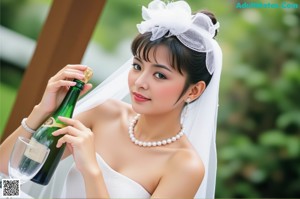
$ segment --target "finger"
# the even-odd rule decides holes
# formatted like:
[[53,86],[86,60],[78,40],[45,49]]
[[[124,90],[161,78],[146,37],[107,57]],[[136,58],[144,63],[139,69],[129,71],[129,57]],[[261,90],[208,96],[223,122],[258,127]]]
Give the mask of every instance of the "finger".
[[65,71],[79,73],[84,73],[85,70],[82,70],[68,67],[65,67],[61,69],[58,73],[63,73]]
[[66,87],[68,88],[72,86],[75,86],[76,84],[76,82],[67,80],[60,80],[55,82],[49,83],[49,84],[48,88],[50,89],[54,89],[54,91],[55,91],[62,87]]
[[85,94],[93,87],[92,84],[88,83],[86,84],[85,84],[83,89],[80,94],[80,96],[84,95]]
[[73,74],[74,75],[79,74],[83,75],[84,73],[84,71],[73,69],[65,69],[60,72],[58,73],[61,74],[65,73],[68,74]]
[[63,135],[68,134],[73,136],[78,137],[82,134],[81,131],[76,128],[72,126],[67,126],[65,127],[53,132],[52,135],[55,136]]
[[84,73],[81,71],[65,70],[61,72],[60,72],[51,79],[53,81],[61,80],[70,79],[70,80],[77,79],[82,80],[84,77]]
[[72,148],[73,145],[74,147],[74,145],[77,141],[76,137],[66,134],[67,135],[65,135],[61,138],[59,139],[56,145],[57,148],[59,148],[65,143],[70,144]]
[[85,130],[87,128],[78,120],[74,119],[61,116],[58,116],[58,119],[66,124],[70,126],[72,126],[76,128],[81,130]]
[[67,143],[67,146],[66,144],[68,151],[69,149],[70,153],[73,153],[73,148],[71,144]]
[[[59,71],[58,71],[56,75],[51,78],[54,81],[59,79],[74,78],[80,79],[80,75],[79,77],[78,74],[84,74],[84,71],[89,67],[85,65],[77,65],[79,64],[74,65],[68,64]],[[76,75],[77,73],[77,77]]]
[[61,73],[63,73],[65,71],[71,71],[79,73],[82,73],[89,67],[85,65],[75,64],[68,64],[59,71],[58,70],[58,74]]
[[64,68],[74,69],[84,71],[89,67],[87,65],[79,64],[67,64]]

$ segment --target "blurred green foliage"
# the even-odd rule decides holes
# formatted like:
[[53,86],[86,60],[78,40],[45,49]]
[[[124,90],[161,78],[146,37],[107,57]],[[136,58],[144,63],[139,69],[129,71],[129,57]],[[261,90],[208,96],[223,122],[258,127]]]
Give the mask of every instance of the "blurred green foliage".
[[1,68],[0,69],[0,138],[1,136],[3,131],[11,110],[17,94],[17,89],[19,86],[22,78],[23,72],[23,70],[17,67],[2,61],[0,63]]
[[[240,17],[227,29],[234,35],[230,40],[230,47],[233,51],[230,59],[233,59],[230,66],[224,65],[223,81],[226,85],[222,90],[220,105],[219,129],[217,143],[219,155],[219,164],[216,197],[222,197],[287,198],[300,196],[300,91],[300,9],[248,9],[240,10],[232,8],[232,15]],[[280,1],[271,1],[275,3]]]
[[[300,192],[300,38],[300,8],[286,9],[255,8],[237,9],[236,3],[246,1],[229,0],[195,1],[187,0],[195,10],[199,8],[213,11],[222,25],[217,38],[223,50],[224,61],[221,87],[217,138],[218,160],[218,167],[216,193],[216,198],[300,198]],[[140,10],[141,5],[147,5],[148,0],[131,1],[125,0],[108,0],[92,39],[111,51],[125,38],[132,38],[137,33],[136,24],[141,21]],[[46,16],[50,0],[1,0],[1,24],[32,38],[36,39]],[[17,87],[13,90],[7,88],[1,79],[1,91],[10,99],[14,97]],[[265,1],[265,3],[275,3],[279,5],[285,1],[275,0]],[[299,6],[300,1],[288,1]],[[1,106],[1,113],[7,111]]]

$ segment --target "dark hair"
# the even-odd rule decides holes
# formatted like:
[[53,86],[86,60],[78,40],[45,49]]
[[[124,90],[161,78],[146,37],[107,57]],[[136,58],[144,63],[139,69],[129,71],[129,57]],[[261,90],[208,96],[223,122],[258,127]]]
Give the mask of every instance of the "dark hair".
[[[210,81],[212,76],[208,71],[206,65],[206,53],[198,52],[188,48],[179,41],[176,36],[166,37],[162,37],[153,41],[149,41],[152,35],[151,31],[146,33],[137,35],[137,36],[133,41],[131,47],[132,54],[135,56],[137,55],[143,59],[149,62],[149,53],[152,48],[154,53],[155,53],[157,47],[163,45],[167,47],[170,51],[171,57],[171,66],[180,73],[183,74],[183,70],[187,75],[187,79],[183,90],[179,98],[180,99],[185,93],[190,85],[195,84],[200,81],[204,81],[207,87]],[[218,23],[215,17],[211,12],[207,11],[200,11],[200,12],[209,16],[214,24]]]

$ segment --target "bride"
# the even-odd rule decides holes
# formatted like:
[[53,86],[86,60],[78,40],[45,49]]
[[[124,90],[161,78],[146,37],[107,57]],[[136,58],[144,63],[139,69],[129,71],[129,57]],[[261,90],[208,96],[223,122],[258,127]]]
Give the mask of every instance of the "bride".
[[[166,4],[159,0],[154,0],[147,7],[143,7],[142,14],[144,21],[137,25],[139,33],[132,43],[131,49],[133,56],[116,72],[77,103],[73,119],[62,117],[58,118],[68,126],[53,133],[53,136],[64,135],[58,140],[57,147],[67,144],[64,157],[73,155],[74,163],[68,171],[64,184],[62,198],[176,198],[214,198],[216,163],[215,137],[217,116],[219,83],[222,63],[222,54],[218,44],[214,39],[216,35],[219,24],[210,12],[199,12],[192,15],[190,6],[184,1],[173,2]],[[83,79],[83,73],[87,66],[79,65],[67,65],[54,76],[49,81],[41,102],[36,106],[23,124],[11,134],[0,147],[1,156],[1,172],[7,172],[7,163],[13,144],[19,135],[30,137],[26,129],[36,130],[58,106],[66,92],[66,88],[72,85],[72,78]],[[121,101],[126,94],[130,94],[131,104]],[[91,89],[91,84],[86,84],[83,93]]]

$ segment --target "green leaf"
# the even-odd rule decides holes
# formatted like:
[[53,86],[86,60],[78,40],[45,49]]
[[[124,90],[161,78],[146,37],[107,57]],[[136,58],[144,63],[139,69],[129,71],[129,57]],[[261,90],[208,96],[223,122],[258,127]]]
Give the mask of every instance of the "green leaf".
[[276,122],[277,126],[282,129],[287,127],[292,124],[294,124],[298,126],[299,128],[300,126],[300,111],[294,111],[292,112],[287,112],[283,114],[281,114],[278,118]]
[[281,147],[286,145],[286,137],[282,131],[276,130],[272,130],[267,132],[266,132],[261,135],[259,139],[260,144],[264,145],[265,146],[270,146]]
[[296,158],[300,156],[300,138],[295,136],[292,136],[287,139],[287,149],[289,157],[294,158]]

